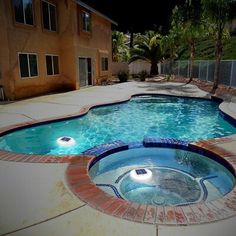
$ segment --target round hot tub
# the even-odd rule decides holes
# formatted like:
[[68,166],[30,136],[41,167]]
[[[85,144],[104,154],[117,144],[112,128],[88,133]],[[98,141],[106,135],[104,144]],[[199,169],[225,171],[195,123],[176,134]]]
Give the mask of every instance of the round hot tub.
[[232,190],[235,184],[235,177],[231,171],[223,164],[214,159],[205,156],[191,151],[165,147],[160,148],[154,147],[140,147],[121,151],[108,155],[102,158],[94,159],[89,168],[89,174],[93,182],[104,191],[112,195],[130,202],[151,205],[176,206],[186,205],[196,203],[212,201],[221,198]]

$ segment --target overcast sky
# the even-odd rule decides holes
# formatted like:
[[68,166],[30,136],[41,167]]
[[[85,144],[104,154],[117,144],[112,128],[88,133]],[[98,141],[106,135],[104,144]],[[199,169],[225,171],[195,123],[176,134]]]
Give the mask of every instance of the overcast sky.
[[166,30],[169,23],[169,19],[172,10],[176,4],[180,4],[184,2],[184,0],[163,0],[161,1],[153,0],[136,1],[132,0],[81,0],[84,2],[98,10],[106,15],[119,24],[117,29],[123,31],[130,31],[132,27],[134,32],[141,32],[144,30],[153,29],[154,27],[159,28],[159,26],[163,26]]

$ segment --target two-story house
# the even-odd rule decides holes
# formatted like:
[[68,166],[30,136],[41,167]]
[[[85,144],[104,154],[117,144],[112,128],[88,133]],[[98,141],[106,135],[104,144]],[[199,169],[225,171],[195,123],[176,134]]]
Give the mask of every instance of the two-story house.
[[0,85],[5,97],[12,100],[46,93],[58,90],[69,90],[78,89],[84,86],[100,84],[104,80],[108,79],[111,75],[112,37],[111,25],[116,23],[96,10],[78,0],[0,0],[0,29],[1,33],[0,40]]

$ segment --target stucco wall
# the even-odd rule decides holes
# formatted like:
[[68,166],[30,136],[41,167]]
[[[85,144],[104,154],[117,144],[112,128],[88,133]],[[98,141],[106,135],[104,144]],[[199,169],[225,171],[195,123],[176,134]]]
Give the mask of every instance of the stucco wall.
[[[78,57],[81,56],[91,57],[94,62],[94,84],[99,80],[98,51],[101,49],[111,53],[111,23],[99,16],[92,14],[92,34],[89,40],[85,38],[79,33],[78,26],[78,8],[75,1],[69,0],[65,1],[57,0],[50,1],[57,5],[58,21],[58,32],[50,32],[43,29],[42,23],[41,0],[34,0],[34,8],[35,26],[28,26],[16,23],[14,19],[14,13],[12,7],[11,1],[7,0],[0,0],[0,7],[5,10],[0,12],[0,25],[1,33],[0,42],[2,47],[0,47],[0,67],[3,79],[0,81],[0,85],[3,84],[5,92],[8,98],[13,100],[20,98],[33,96],[62,88],[74,89],[79,88],[78,67]],[[38,65],[38,77],[20,79],[18,56],[19,52],[28,53],[37,53]],[[59,66],[60,74],[56,76],[47,76],[45,56],[47,54],[59,55]],[[111,54],[108,59],[111,60]]]
[[126,62],[112,62],[112,75],[118,75],[119,72],[124,71],[129,71],[129,64]]
[[[34,1],[34,10],[35,26],[28,26],[21,24],[15,23],[13,16],[13,11],[11,1],[4,0],[5,13],[7,22],[7,32],[9,55],[9,61],[8,76],[5,78],[6,82],[6,90],[7,96],[11,99],[15,99],[23,97],[28,97],[34,95],[41,94],[50,91],[60,85],[60,76],[54,76],[48,77],[46,73],[45,54],[55,54],[60,56],[60,51],[59,38],[57,33],[53,32],[47,32],[42,30],[41,19],[41,1]],[[38,76],[33,78],[26,78],[24,79],[20,78],[19,70],[18,55],[19,52],[28,53],[37,53],[38,65]]]
[[8,87],[6,84],[6,78],[9,78],[9,69],[8,71],[9,65],[9,51],[8,46],[7,27],[7,19],[5,14],[4,14],[6,10],[5,7],[5,5],[3,1],[0,1],[0,23],[1,21],[0,28],[1,35],[0,38],[0,80],[0,85],[4,86],[4,88],[8,90],[7,93],[9,93],[10,87],[10,82]]
[[58,11],[60,14],[59,18],[58,16],[59,30],[60,46],[61,74],[61,81],[62,79],[64,85],[70,89],[76,89],[76,80],[77,72],[76,68],[77,64],[76,59],[76,53],[75,42],[77,35],[77,22],[76,3],[73,1],[67,1],[67,5],[63,3],[63,1],[62,0],[60,5],[59,3]]
[[[78,32],[78,36],[76,39],[76,45],[79,47],[78,56],[85,56],[87,51],[87,56],[92,55],[92,60],[94,63],[95,72],[94,70],[94,79],[93,77],[94,82],[100,84],[101,80],[109,78],[112,74],[112,70],[111,66],[112,60],[112,38],[111,23],[100,16],[90,12],[91,16],[91,33],[89,34],[83,32],[81,28],[81,20],[80,15],[83,10],[88,11],[78,5],[77,10]],[[103,55],[107,54],[109,62],[108,72],[101,72],[101,54]],[[96,50],[96,55],[94,54]]]

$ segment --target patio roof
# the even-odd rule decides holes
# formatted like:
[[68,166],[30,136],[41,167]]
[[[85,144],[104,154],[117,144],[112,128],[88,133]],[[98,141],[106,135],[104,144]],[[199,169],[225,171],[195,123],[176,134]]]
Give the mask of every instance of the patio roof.
[[118,23],[114,21],[105,15],[95,9],[83,2],[79,0],[75,0],[77,4],[78,4],[90,11],[104,18],[109,21],[113,24],[117,26],[118,24]]

